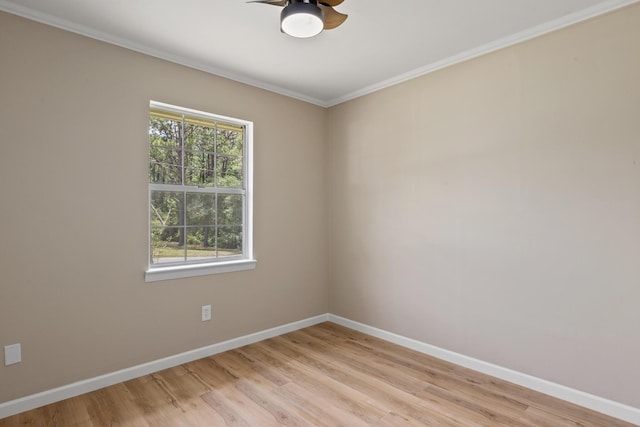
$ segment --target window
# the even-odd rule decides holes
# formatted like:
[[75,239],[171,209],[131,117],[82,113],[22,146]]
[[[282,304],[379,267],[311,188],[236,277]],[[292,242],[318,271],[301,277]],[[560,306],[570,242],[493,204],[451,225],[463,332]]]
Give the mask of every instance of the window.
[[151,281],[255,268],[252,252],[252,123],[151,101],[150,105],[149,124],[149,267],[145,276],[147,281]]

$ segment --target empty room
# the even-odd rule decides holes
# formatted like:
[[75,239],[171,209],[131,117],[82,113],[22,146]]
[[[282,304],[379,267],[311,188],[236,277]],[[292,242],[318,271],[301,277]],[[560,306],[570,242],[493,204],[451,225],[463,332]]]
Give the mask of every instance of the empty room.
[[619,427],[640,426],[640,2],[636,0],[446,0],[273,0],[95,1],[0,0],[0,426],[548,426]]

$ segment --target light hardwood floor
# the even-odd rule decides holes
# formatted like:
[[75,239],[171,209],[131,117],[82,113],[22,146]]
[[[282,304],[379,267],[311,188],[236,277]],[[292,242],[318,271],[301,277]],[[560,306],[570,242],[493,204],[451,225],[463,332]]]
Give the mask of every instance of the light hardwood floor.
[[183,365],[0,420],[0,426],[180,426],[380,426],[471,426],[628,427],[632,425],[509,383],[425,355],[331,323],[318,325]]

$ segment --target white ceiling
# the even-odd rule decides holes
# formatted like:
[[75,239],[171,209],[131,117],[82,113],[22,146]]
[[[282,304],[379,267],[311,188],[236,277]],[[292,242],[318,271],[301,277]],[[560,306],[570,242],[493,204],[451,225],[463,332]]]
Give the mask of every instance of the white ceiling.
[[280,7],[247,3],[243,0],[0,0],[0,9],[75,32],[323,106],[330,106],[434,70],[544,33],[638,1],[632,0],[347,0],[335,9],[350,16],[343,25],[311,39],[295,39],[279,32]]

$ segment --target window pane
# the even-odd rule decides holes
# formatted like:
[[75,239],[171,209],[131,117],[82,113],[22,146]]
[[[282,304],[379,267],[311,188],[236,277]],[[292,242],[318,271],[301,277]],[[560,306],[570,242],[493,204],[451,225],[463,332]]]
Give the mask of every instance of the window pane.
[[182,140],[181,133],[181,121],[160,118],[151,116],[149,124],[150,162],[150,182],[155,183],[181,183],[181,161],[180,157]]
[[221,257],[237,256],[242,254],[242,246],[243,242],[242,231],[242,226],[220,226],[218,229],[218,256]]
[[201,124],[195,124],[189,121],[185,122],[185,149],[198,152],[207,152],[214,153],[215,149],[215,131],[214,127]]
[[215,194],[187,193],[186,197],[187,203],[187,209],[186,213],[187,221],[187,225],[215,225],[216,218],[215,199]]
[[213,170],[201,169],[189,166],[185,168],[185,184],[188,185],[201,186],[199,187],[205,186],[210,187],[214,186],[214,176],[215,174]]
[[152,183],[175,184],[181,184],[181,163],[178,150],[165,148],[151,147],[150,150],[150,158],[149,181]]
[[237,126],[223,123],[218,123],[217,144],[217,153],[219,154],[236,156],[241,157],[243,156],[243,141],[244,137],[243,133],[243,129]]
[[229,225],[241,225],[243,217],[243,195],[238,195],[218,194],[218,201],[217,209],[218,217],[218,224]]
[[186,122],[185,125],[185,185],[212,186],[215,184],[214,174],[215,164],[215,129],[212,122],[210,127],[204,124],[197,124],[193,122]]
[[176,148],[180,147],[182,138],[181,137],[181,121],[161,118],[150,116],[149,129],[150,145],[153,147],[171,147]]
[[217,186],[222,187],[243,188],[243,161],[242,157],[228,156],[217,156]]
[[172,226],[183,225],[184,196],[184,192],[151,191],[150,221],[152,226]]
[[152,227],[151,232],[151,263],[156,264],[174,262],[183,262],[185,258],[184,255],[184,247],[180,242],[183,238],[184,229],[177,227]]
[[211,258],[215,258],[216,254],[216,237],[215,226],[210,227],[188,227],[187,248],[187,258],[189,261],[200,260],[205,260]]

